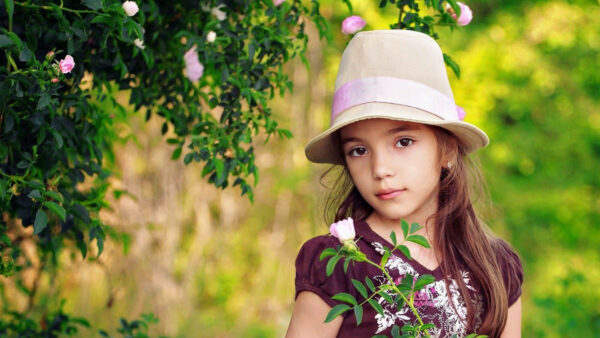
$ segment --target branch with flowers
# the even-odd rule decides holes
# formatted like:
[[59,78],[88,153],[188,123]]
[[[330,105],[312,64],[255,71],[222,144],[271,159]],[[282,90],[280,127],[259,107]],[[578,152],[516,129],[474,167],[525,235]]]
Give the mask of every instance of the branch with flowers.
[[[390,238],[394,246],[391,250],[383,245],[384,252],[379,263],[372,261],[360,250],[355,241],[356,236],[353,219],[349,217],[332,224],[330,228],[331,235],[337,238],[342,245],[335,248],[325,248],[319,256],[320,261],[330,256],[326,266],[326,276],[330,277],[339,261],[344,258],[343,269],[345,274],[351,262],[356,262],[371,265],[380,270],[388,281],[376,286],[370,278],[366,275],[364,282],[354,279],[350,281],[364,299],[360,303],[352,294],[345,292],[337,293],[331,298],[348,304],[338,304],[331,309],[325,318],[325,322],[329,322],[345,312],[353,310],[356,320],[357,326],[361,324],[363,315],[363,305],[368,304],[383,317],[384,309],[374,298],[378,296],[396,307],[398,312],[407,305],[415,317],[418,323],[414,325],[407,323],[401,327],[394,325],[391,332],[393,338],[402,337],[419,337],[423,336],[430,337],[429,330],[436,326],[431,323],[424,323],[415,305],[415,295],[429,285],[435,282],[435,278],[429,274],[420,275],[417,279],[411,274],[407,274],[400,280],[394,279],[387,270],[386,265],[391,255],[397,250],[403,253],[410,261],[413,259],[405,242],[412,242],[429,249],[430,245],[425,237],[415,234],[422,228],[418,223],[408,224],[405,220],[401,220],[401,226],[403,234],[402,240],[398,242],[395,232],[390,232]],[[471,333],[466,338],[484,338],[488,336]],[[388,337],[382,334],[373,337]]]

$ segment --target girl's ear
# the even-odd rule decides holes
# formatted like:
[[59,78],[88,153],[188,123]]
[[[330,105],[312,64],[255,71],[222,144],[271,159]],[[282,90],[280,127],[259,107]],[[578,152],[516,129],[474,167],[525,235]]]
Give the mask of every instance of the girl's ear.
[[448,137],[444,139],[444,143],[442,146],[442,153],[441,160],[440,165],[441,163],[442,168],[450,169],[457,163],[458,149],[458,143],[455,137]]

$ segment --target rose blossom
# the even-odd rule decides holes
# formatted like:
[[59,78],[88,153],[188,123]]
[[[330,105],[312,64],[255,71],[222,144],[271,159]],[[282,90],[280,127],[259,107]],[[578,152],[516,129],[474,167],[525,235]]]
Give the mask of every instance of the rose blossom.
[[144,43],[144,41],[138,38],[134,40],[134,43],[138,48],[143,49],[145,48]]
[[221,8],[224,6],[222,4],[221,6],[212,8],[211,10],[211,14],[216,17],[219,21],[222,21],[226,19],[227,15],[225,12],[220,9]]
[[471,9],[468,6],[461,2],[457,2],[461,10],[460,18],[459,16],[457,20],[457,16],[456,14],[451,8],[448,10],[452,17],[452,18],[456,20],[458,25],[463,26],[469,24],[473,17]]
[[461,107],[457,105],[456,104],[456,108],[459,120],[462,121],[463,121],[466,115],[466,111]]
[[347,18],[342,22],[342,32],[345,34],[353,34],[361,30],[366,24],[366,22],[359,16],[351,16]]
[[274,5],[277,6],[281,5],[285,0],[273,0]]
[[198,54],[196,51],[196,47],[194,44],[184,55],[185,66],[186,64],[185,71],[186,75],[190,81],[194,82],[199,80],[203,74],[204,66],[199,62],[198,58]]
[[75,63],[73,57],[70,55],[65,55],[67,56],[63,59],[59,61],[59,68],[60,70],[63,74],[70,73],[74,67]]
[[215,41],[216,37],[216,32],[212,31],[210,31],[207,35],[206,39],[207,41],[207,42],[211,43]]
[[350,240],[353,240],[355,236],[355,232],[353,220],[350,216],[347,219],[341,220],[335,223],[331,224],[330,229],[331,234],[343,243]]
[[123,10],[124,10],[128,17],[129,16],[134,16],[139,10],[139,8],[136,2],[132,1],[125,1],[122,5]]

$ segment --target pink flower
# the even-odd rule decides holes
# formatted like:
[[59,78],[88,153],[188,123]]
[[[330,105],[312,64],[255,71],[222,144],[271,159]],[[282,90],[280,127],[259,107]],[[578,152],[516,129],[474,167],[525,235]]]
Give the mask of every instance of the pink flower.
[[58,83],[59,82],[58,78],[52,78],[51,81],[53,83]]
[[343,243],[347,241],[353,240],[355,236],[355,232],[353,219],[349,217],[347,219],[341,220],[335,223],[331,224],[330,229],[331,234]]
[[462,121],[463,121],[466,115],[466,111],[461,107],[457,105],[456,104],[456,108],[459,120]]
[[69,55],[65,55],[67,56],[63,59],[59,61],[59,66],[60,70],[63,74],[70,73],[74,67],[75,63],[73,57]]
[[353,34],[361,30],[366,24],[366,22],[359,16],[351,16],[347,18],[342,22],[342,32],[345,34]]
[[196,46],[194,45],[184,54],[185,70],[186,75],[190,81],[194,82],[199,80],[203,74],[204,66],[199,62],[198,58],[198,54],[196,51]]
[[461,2],[457,2],[461,10],[460,18],[459,16],[457,20],[457,16],[456,14],[451,8],[448,10],[452,17],[452,18],[456,20],[458,25],[463,26],[464,26],[470,23],[473,17],[471,9],[468,6]]
[[274,5],[277,6],[281,5],[285,0],[273,0]]

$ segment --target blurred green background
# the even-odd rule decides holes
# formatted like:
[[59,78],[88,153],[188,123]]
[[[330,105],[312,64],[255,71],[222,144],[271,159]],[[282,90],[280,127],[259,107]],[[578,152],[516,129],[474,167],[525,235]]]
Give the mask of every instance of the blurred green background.
[[[65,311],[86,317],[102,328],[115,328],[120,317],[132,318],[151,311],[161,320],[151,331],[172,336],[239,337],[279,337],[285,334],[294,304],[294,259],[303,241],[329,231],[323,219],[323,206],[326,190],[319,183],[319,177],[328,167],[309,163],[304,156],[304,143],[327,127],[333,86],[341,53],[349,38],[338,31],[342,20],[350,14],[341,0],[323,0],[320,7],[334,34],[334,44],[319,39],[316,29],[308,23],[311,36],[308,55],[310,71],[297,59],[286,68],[296,87],[293,94],[272,102],[278,120],[295,135],[291,141],[272,139],[265,145],[259,144],[256,151],[260,176],[253,205],[235,189],[218,190],[200,178],[201,167],[169,160],[174,147],[167,145],[160,131],[162,121],[154,117],[146,124],[141,113],[115,123],[123,142],[116,147],[118,175],[112,178],[113,187],[127,190],[131,194],[113,201],[112,208],[101,215],[105,222],[128,234],[125,244],[109,242],[98,261],[82,261],[79,255],[65,254],[57,279],[40,281],[41,303],[52,303],[65,297]],[[474,13],[473,23],[453,32],[440,29],[439,45],[461,65],[462,75],[458,80],[448,67],[456,102],[467,110],[466,120],[482,127],[489,134],[492,143],[478,153],[488,185],[492,205],[481,212],[484,219],[497,234],[511,243],[524,260],[525,280],[523,295],[523,337],[600,337],[600,97],[600,3],[596,1],[487,1],[468,2]],[[383,14],[377,7],[379,1],[353,1],[354,13],[367,20],[367,29],[387,29],[397,15],[391,8]]]

